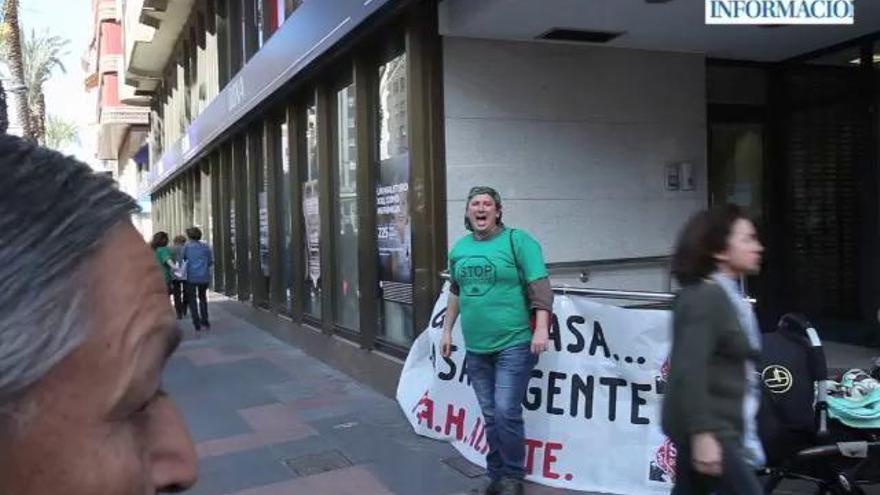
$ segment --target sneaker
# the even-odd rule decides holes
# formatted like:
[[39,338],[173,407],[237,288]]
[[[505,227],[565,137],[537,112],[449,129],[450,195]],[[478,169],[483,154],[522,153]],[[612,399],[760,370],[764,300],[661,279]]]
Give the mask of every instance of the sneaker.
[[524,495],[524,487],[521,480],[512,478],[503,478],[499,484],[499,488],[498,495]]

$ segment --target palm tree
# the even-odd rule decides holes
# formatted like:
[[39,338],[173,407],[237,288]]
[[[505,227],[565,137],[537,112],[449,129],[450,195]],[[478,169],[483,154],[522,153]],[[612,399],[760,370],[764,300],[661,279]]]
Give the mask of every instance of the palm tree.
[[[58,36],[50,36],[47,30],[39,33],[33,30],[28,38],[23,32],[21,37],[24,41],[22,48],[25,87],[30,121],[29,125],[32,138],[40,144],[45,144],[46,122],[45,96],[43,90],[43,86],[49,79],[55,67],[66,73],[66,69],[60,58],[68,53],[63,50],[69,45],[70,41]],[[11,65],[9,45],[3,45],[0,51],[0,60],[11,72]]]
[[76,123],[62,118],[49,115],[47,121],[45,138],[47,147],[54,149],[59,150],[70,144],[79,143],[79,130]]
[[53,71],[57,68],[66,73],[66,69],[60,58],[68,53],[63,50],[69,45],[70,41],[58,36],[50,36],[46,30],[39,35],[32,29],[30,37],[26,37],[22,53],[25,72],[25,84],[27,89],[32,135],[40,144],[45,144],[46,122],[45,96],[43,90],[43,86],[49,79]]
[[[25,80],[21,41],[21,32],[18,14],[18,0],[5,0],[2,11],[3,17],[2,31],[1,33],[7,54],[14,90],[25,88]],[[22,126],[24,138],[33,139],[31,128],[31,121],[26,91],[19,91],[16,100],[16,110]]]

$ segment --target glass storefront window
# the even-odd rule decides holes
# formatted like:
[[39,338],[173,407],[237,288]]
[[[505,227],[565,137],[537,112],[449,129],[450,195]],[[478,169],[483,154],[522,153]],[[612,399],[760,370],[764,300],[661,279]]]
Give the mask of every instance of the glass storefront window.
[[321,289],[322,285],[320,251],[319,177],[317,131],[317,108],[315,96],[313,94],[306,104],[306,126],[305,133],[306,157],[307,161],[302,182],[302,194],[305,235],[304,257],[306,264],[306,291],[304,304],[306,313],[316,318],[321,318]]
[[252,157],[256,166],[258,228],[259,232],[258,239],[259,274],[260,290],[254,294],[255,298],[260,306],[269,307],[270,269],[270,253],[268,209],[268,166],[262,153],[259,153],[263,145],[262,127],[257,127],[252,132],[251,137],[254,141],[254,146],[248,149],[254,150],[256,156]]
[[[205,237],[216,253],[217,250],[215,244],[214,221],[213,217],[215,213],[214,211],[213,202],[215,194],[213,187],[213,177],[212,170],[209,164],[206,164],[203,170],[202,182],[205,193],[203,196],[203,203],[204,217],[206,222],[205,229],[206,230]],[[215,259],[217,258],[215,254]]]
[[336,93],[335,119],[336,141],[336,166],[337,172],[336,195],[336,212],[334,237],[335,247],[335,272],[334,295],[337,324],[356,331],[359,327],[358,253],[357,183],[356,178],[357,168],[354,85],[352,83]]
[[235,202],[234,198],[235,180],[231,165],[233,148],[228,144],[222,148],[223,157],[221,163],[221,208],[224,213],[222,220],[224,224],[223,232],[228,239],[224,252],[224,291],[229,296],[233,296],[237,290],[236,255]]
[[283,298],[287,313],[292,313],[293,291],[294,286],[293,273],[293,266],[294,260],[292,248],[292,218],[293,206],[292,201],[290,152],[288,130],[288,124],[284,121],[281,125],[280,145],[281,161],[281,182],[279,206],[281,211],[278,217],[281,223],[279,231],[282,243],[281,259],[283,279]]
[[264,0],[253,0],[254,13],[257,26],[257,38],[258,48],[262,48],[265,40],[269,38],[265,31],[264,6],[263,4]]
[[190,224],[185,227],[195,226],[200,228],[204,232],[206,230],[204,225],[201,224],[202,216],[202,196],[201,185],[200,166],[196,166],[193,171],[191,185],[192,183],[192,206],[191,213],[192,215]]
[[763,158],[765,148],[763,123],[712,123],[710,127],[710,163],[713,169],[709,184],[710,200],[713,204],[735,204],[747,211],[751,219],[758,221],[762,220],[763,199],[761,193],[763,189],[762,178],[764,173]]
[[414,336],[412,298],[413,294],[412,234],[409,204],[410,163],[407,128],[407,59],[405,51],[379,66],[379,137],[379,170],[376,190],[377,240],[379,255],[379,278],[382,291],[382,320],[378,331],[385,340],[401,345],[409,345]]
[[252,247],[252,240],[249,232],[250,218],[253,213],[247,199],[248,195],[248,172],[247,167],[249,156],[247,133],[243,133],[236,138],[234,150],[233,172],[235,176],[235,189],[236,227],[236,258],[238,263],[236,267],[237,275],[237,294],[240,301],[249,301],[253,296],[252,284],[253,278],[250,272],[251,264],[254,254]]

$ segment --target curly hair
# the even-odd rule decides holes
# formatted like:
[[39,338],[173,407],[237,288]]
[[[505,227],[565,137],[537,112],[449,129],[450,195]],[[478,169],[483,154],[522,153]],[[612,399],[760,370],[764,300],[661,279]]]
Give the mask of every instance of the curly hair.
[[167,233],[163,231],[159,231],[154,234],[150,243],[150,246],[154,251],[160,247],[166,247],[169,241],[169,237]]
[[728,239],[737,220],[749,218],[741,208],[735,205],[725,204],[698,213],[688,220],[678,237],[672,261],[672,273],[680,285],[685,286],[698,283],[717,269],[716,255],[724,251],[728,244]]

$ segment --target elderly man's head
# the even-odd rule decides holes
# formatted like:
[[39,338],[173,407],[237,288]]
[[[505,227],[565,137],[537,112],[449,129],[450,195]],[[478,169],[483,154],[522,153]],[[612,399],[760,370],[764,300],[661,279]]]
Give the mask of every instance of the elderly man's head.
[[23,495],[50,493],[83,494],[140,494],[185,488],[193,483],[196,471],[194,449],[176,407],[160,389],[161,371],[179,339],[166,288],[151,251],[128,220],[137,205],[117,189],[111,179],[94,174],[86,165],[10,136],[0,136],[0,493]]

